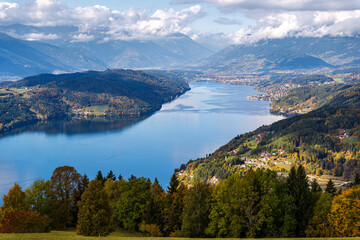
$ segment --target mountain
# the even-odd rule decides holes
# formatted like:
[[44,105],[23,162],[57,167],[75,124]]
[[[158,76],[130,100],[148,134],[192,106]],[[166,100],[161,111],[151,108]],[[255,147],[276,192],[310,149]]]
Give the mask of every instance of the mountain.
[[180,176],[186,183],[192,183],[198,180],[205,180],[213,182],[217,179],[224,179],[236,172],[243,173],[252,168],[263,167],[287,174],[292,165],[301,164],[305,166],[308,173],[319,175],[326,174],[336,176],[341,176],[348,180],[353,173],[355,169],[359,169],[360,165],[358,160],[360,148],[360,130],[358,124],[360,120],[360,84],[351,86],[337,87],[333,88],[334,96],[328,102],[318,109],[303,115],[299,115],[276,122],[268,126],[261,127],[254,131],[239,135],[207,157],[188,162],[186,166],[180,168],[184,170]]
[[107,65],[89,53],[79,48],[63,47],[59,47],[49,44],[40,42],[19,40],[2,33],[0,33],[0,71],[1,75],[6,75],[23,76],[44,73],[50,73],[56,71],[70,71],[92,69],[96,70],[105,69]]
[[125,70],[107,70],[105,71],[91,71],[67,74],[44,74],[28,77],[15,82],[6,82],[0,83],[0,131],[8,131],[18,127],[43,120],[57,119],[69,116],[76,116],[80,118],[95,116],[99,116],[110,119],[116,119],[126,117],[138,117],[145,116],[155,111],[160,109],[162,104],[182,94],[189,89],[188,84],[183,81],[166,77],[163,75],[151,75],[141,71]]
[[[41,27],[29,26],[18,24],[4,26],[0,26],[0,31],[8,34],[16,38],[29,39],[33,39],[39,38],[44,42],[62,49],[75,49],[79,51],[85,52],[95,57],[103,63],[97,67],[92,69],[104,69],[103,65],[112,68],[164,68],[175,67],[192,63],[209,56],[213,54],[214,52],[194,41],[186,35],[178,33],[152,39],[140,40],[133,39],[123,40],[106,39],[106,35],[100,31],[94,33],[88,41],[81,41],[73,38],[79,34],[77,28],[68,26]],[[83,68],[87,70],[92,68]]]
[[192,66],[193,68],[215,72],[221,72],[246,73],[267,71],[276,70],[286,70],[307,69],[342,66],[349,66],[358,65],[360,60],[360,46],[358,37],[326,37],[320,38],[300,37],[298,38],[293,37],[289,38],[264,40],[253,44],[233,45],[205,59],[200,61]]
[[68,46],[75,46],[83,48],[95,55],[103,61],[107,63],[111,68],[165,68],[183,65],[195,62],[203,58],[210,56],[213,52],[197,43],[187,36],[182,34],[175,34],[164,37],[150,40],[112,40],[105,42],[96,40],[87,42],[69,43],[65,44]]

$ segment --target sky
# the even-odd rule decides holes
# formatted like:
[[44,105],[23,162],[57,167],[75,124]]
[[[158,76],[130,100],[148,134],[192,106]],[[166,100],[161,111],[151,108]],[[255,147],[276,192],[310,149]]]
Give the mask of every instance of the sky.
[[[100,0],[11,0],[7,1],[0,1],[0,26],[17,23],[36,27],[73,26],[78,30],[71,35],[72,41],[87,41],[96,40],[107,41],[111,39],[146,39],[160,37],[175,33],[184,33],[196,41],[216,45],[255,43],[260,40],[272,38],[282,38],[292,36],[320,37],[328,35],[333,36],[351,36],[358,35],[360,31],[360,0]],[[30,32],[17,37],[29,40],[38,40],[55,39],[61,37],[54,33]]]

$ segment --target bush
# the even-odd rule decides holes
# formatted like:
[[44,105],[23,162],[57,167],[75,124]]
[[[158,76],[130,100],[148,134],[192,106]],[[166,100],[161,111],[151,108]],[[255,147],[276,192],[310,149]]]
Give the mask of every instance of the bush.
[[46,216],[41,216],[39,212],[30,211],[22,210],[17,211],[11,211],[5,212],[2,220],[0,220],[0,233],[32,233],[47,232],[50,230],[49,223],[49,218]]

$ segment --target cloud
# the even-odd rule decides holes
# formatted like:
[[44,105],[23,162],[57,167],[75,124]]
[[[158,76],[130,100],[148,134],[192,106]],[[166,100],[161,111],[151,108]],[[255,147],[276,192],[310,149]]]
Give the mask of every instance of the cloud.
[[360,8],[360,0],[347,0],[343,1],[335,0],[276,0],[173,0],[173,2],[177,4],[200,3],[200,2],[214,4],[220,8],[225,11],[237,11],[246,9],[247,10],[257,10],[262,9],[296,11],[344,11],[356,9]]
[[219,17],[221,18],[217,18],[217,19],[213,21],[221,25],[242,25],[242,22],[238,20],[234,19],[225,18],[223,17]]
[[257,24],[246,29],[242,28],[233,34],[229,35],[233,43],[237,44],[248,43],[253,43],[263,39],[268,39],[290,37],[312,37],[335,36],[352,36],[358,34],[360,31],[360,10],[356,10],[352,11],[339,11],[325,12],[321,11],[289,12],[285,12],[265,14],[254,13],[252,17],[257,18]]
[[30,33],[22,36],[21,38],[29,41],[33,41],[48,40],[55,40],[59,38],[60,37],[56,34],[52,34],[36,33]]
[[95,39],[96,38],[92,35],[83,34],[81,33],[82,34],[73,35],[72,38],[73,40],[70,42],[86,42],[91,41]]
[[[116,11],[104,6],[97,5],[93,6],[72,8],[68,7],[62,2],[54,0],[35,0],[37,1],[20,4],[5,2],[0,3],[0,25],[7,25],[17,23],[32,26],[42,27],[49,26],[77,26],[78,32],[72,34],[72,41],[88,41],[94,39],[94,35],[109,39],[149,38],[150,37],[161,36],[179,32],[187,34],[193,31],[188,24],[204,16],[200,5],[195,5],[179,11],[172,9],[159,9],[154,12],[150,10],[139,10],[130,8],[128,11]],[[47,36],[51,38],[56,36]]]

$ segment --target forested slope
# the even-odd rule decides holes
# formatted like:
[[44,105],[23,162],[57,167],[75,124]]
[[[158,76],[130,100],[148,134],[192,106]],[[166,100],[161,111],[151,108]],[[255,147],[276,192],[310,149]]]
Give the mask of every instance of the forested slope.
[[117,118],[121,117],[146,115],[160,109],[162,104],[180,95],[189,89],[188,84],[178,79],[167,78],[162,75],[151,75],[141,71],[123,70],[108,70],[103,72],[91,71],[79,73],[54,75],[52,74],[44,74],[25,78],[19,81],[13,82],[5,82],[0,84],[0,131],[8,131],[14,128],[41,120],[54,119],[71,115],[76,115],[79,117],[100,116],[108,118]]
[[327,103],[318,109],[307,114],[299,115],[279,121],[268,126],[264,126],[252,132],[246,133],[236,137],[227,144],[221,147],[208,157],[189,162],[181,173],[181,178],[188,182],[201,179],[209,180],[224,179],[236,172],[246,172],[249,168],[264,167],[284,173],[288,171],[291,165],[302,164],[306,167],[307,172],[319,175],[328,174],[335,176],[341,176],[347,179],[360,167],[359,161],[360,153],[360,104],[360,86],[356,85],[342,90]]

